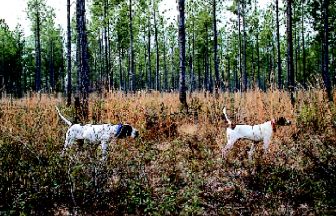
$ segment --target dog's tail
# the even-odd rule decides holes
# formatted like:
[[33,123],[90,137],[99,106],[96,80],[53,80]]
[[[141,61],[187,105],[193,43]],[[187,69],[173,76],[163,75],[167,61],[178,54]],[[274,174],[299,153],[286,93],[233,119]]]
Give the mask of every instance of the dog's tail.
[[223,113],[226,119],[227,120],[230,127],[232,126],[232,123],[229,119],[226,113],[226,107],[223,108]]
[[71,126],[73,124],[63,116],[57,106],[55,106],[56,109],[60,117],[67,125]]

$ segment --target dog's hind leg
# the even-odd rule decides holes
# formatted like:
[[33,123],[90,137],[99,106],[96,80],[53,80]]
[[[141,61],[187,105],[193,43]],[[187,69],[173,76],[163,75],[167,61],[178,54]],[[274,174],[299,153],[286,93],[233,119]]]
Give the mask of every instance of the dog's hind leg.
[[270,143],[270,138],[264,138],[263,143],[264,153],[267,154],[268,152],[269,147]]
[[271,141],[270,139],[266,138],[264,140],[264,146],[263,144],[264,149],[264,153],[267,154],[268,152],[269,145]]

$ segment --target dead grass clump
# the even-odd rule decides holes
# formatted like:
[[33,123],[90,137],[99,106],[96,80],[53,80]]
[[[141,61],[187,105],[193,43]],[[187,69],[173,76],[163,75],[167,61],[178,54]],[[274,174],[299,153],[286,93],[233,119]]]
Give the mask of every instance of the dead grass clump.
[[[296,93],[296,105],[292,106],[287,93],[283,91],[264,92],[255,90],[244,93],[222,93],[218,99],[202,93],[195,93],[188,98],[189,113],[180,113],[178,94],[157,93],[150,94],[143,92],[133,95],[118,92],[106,94],[103,98],[91,95],[89,123],[129,123],[140,130],[141,137],[137,140],[120,140],[110,145],[108,161],[100,162],[100,149],[90,149],[87,145],[70,149],[64,158],[59,157],[67,127],[58,117],[54,107],[57,104],[66,117],[72,121],[75,109],[62,106],[62,99],[42,95],[38,95],[20,100],[2,99],[0,103],[0,209],[11,210],[18,214],[46,214],[62,212],[76,212],[82,214],[110,213],[114,215],[133,214],[157,214],[161,215],[174,214],[239,214],[275,214],[280,211],[285,213],[318,212],[335,206],[336,160],[336,129],[333,123],[336,118],[335,104],[326,103],[324,92],[317,90]],[[230,152],[227,159],[221,159],[221,147],[226,143],[225,130],[227,126],[222,117],[223,106],[227,107],[230,119],[236,123],[257,124],[283,115],[294,123],[290,126],[278,128],[272,140],[269,154],[264,155],[261,145],[258,145],[252,162],[248,161],[247,153],[252,143],[248,141],[239,141]]]

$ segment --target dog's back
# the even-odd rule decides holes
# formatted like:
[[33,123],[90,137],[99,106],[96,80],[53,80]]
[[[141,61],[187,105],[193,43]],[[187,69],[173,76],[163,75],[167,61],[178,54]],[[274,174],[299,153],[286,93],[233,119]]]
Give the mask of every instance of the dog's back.
[[254,125],[253,126],[249,125],[235,125],[234,129],[233,129],[229,127],[227,129],[227,134],[230,134],[230,136],[237,136],[238,139],[249,139],[255,141],[261,141],[265,139],[266,138],[264,137],[269,138],[272,136],[272,131],[270,126],[271,122],[270,121],[262,124]]

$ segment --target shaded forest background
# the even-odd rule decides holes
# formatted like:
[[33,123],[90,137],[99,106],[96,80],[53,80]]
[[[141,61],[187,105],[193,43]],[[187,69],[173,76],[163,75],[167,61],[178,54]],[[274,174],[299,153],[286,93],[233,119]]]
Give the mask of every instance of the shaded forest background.
[[[336,6],[335,2],[310,0],[294,1],[273,1],[261,10],[258,1],[235,0],[226,2],[187,0],[185,7],[186,57],[186,86],[189,91],[204,90],[212,92],[217,88],[227,91],[244,90],[258,88],[265,90],[272,88],[288,88],[292,90],[302,88],[326,87],[329,93],[335,82],[336,65],[335,60],[335,22]],[[179,49],[177,20],[169,17],[170,11],[159,12],[160,0],[123,1],[119,0],[93,0],[86,3],[85,33],[87,37],[87,85],[88,91],[116,90],[131,91],[142,89],[152,89],[160,91],[177,90],[179,86]],[[0,90],[20,97],[29,91],[46,92],[71,92],[79,89],[82,81],[79,53],[78,21],[80,4],[85,5],[85,1],[68,2],[68,26],[67,30],[55,24],[56,17],[54,11],[45,0],[28,0],[27,16],[31,23],[31,35],[24,35],[20,24],[14,30],[10,30],[4,19],[0,23]],[[71,21],[70,14],[74,15]]]

